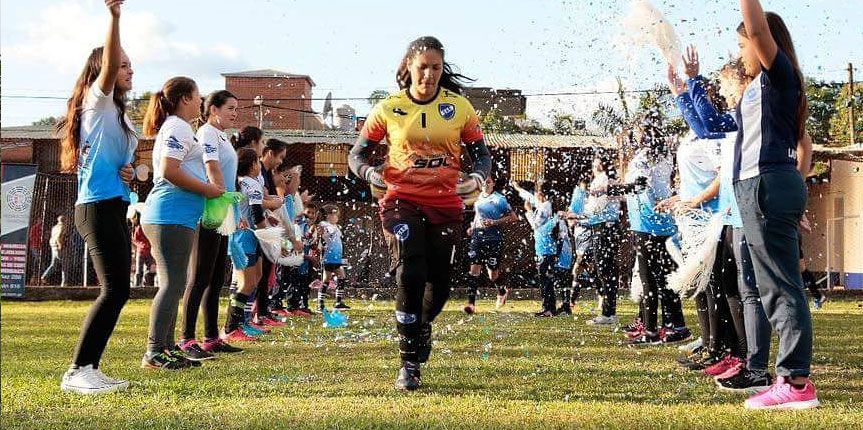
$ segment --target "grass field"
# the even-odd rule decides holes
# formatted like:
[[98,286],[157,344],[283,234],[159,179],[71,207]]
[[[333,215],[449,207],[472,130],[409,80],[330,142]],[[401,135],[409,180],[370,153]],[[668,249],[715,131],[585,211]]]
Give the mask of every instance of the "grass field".
[[[348,329],[322,329],[319,318],[294,321],[238,355],[220,357],[197,369],[174,372],[145,370],[138,367],[145,343],[149,300],[135,300],[127,304],[101,366],[110,375],[134,381],[127,392],[87,398],[59,391],[59,379],[67,365],[88,302],[2,303],[2,429],[272,429],[445,428],[449,429],[546,428],[658,428],[733,429],[863,428],[863,303],[858,299],[829,302],[824,310],[815,313],[814,376],[824,408],[801,412],[763,412],[743,410],[741,396],[717,391],[707,378],[681,369],[674,363],[675,347],[633,349],[621,346],[621,333],[584,325],[591,312],[585,305],[571,318],[534,319],[529,314],[537,303],[517,300],[498,313],[489,301],[479,303],[481,313],[470,318],[459,311],[458,302],[451,302],[435,326],[436,343],[431,362],[423,370],[423,389],[412,394],[393,390],[397,361],[391,302],[353,302]],[[625,302],[620,312],[623,322],[632,317],[635,307]],[[691,312],[686,315],[694,327],[695,319]]]

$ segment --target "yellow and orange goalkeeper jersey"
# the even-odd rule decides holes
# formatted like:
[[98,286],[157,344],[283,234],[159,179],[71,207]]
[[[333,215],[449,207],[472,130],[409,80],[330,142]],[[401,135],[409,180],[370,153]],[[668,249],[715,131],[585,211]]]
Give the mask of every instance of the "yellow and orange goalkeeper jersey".
[[385,137],[389,146],[383,172],[383,177],[388,186],[387,195],[406,199],[416,203],[440,207],[462,206],[462,201],[456,193],[456,186],[460,170],[461,143],[473,143],[483,137],[477,114],[468,100],[462,96],[441,87],[438,93],[431,101],[420,102],[413,99],[406,89],[379,102],[369,115],[361,132],[363,138],[380,143]]

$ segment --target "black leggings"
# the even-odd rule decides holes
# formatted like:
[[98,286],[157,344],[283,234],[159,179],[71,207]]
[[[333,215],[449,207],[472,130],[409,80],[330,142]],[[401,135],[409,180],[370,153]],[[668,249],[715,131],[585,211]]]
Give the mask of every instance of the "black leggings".
[[[616,315],[616,303],[619,286],[617,257],[619,249],[620,234],[619,223],[603,223],[591,226],[591,242],[587,252],[580,265],[593,264],[595,284],[602,301],[602,315],[608,317]],[[577,283],[573,293],[573,300],[578,297],[581,285]]]
[[709,322],[709,337],[705,340],[709,351],[717,356],[726,350],[730,350],[733,355],[740,358],[746,358],[746,338],[742,307],[738,285],[738,277],[736,260],[733,253],[733,244],[732,229],[729,225],[723,228],[713,267],[710,282],[705,293]]
[[260,317],[270,317],[269,304],[269,285],[271,272],[273,271],[273,263],[265,255],[261,255],[262,264],[261,277],[259,280],[255,294],[255,299],[257,310],[257,315]]
[[383,228],[393,234],[394,255],[398,256],[396,274],[397,280],[396,315],[400,357],[402,361],[417,361],[417,346],[421,325],[431,324],[443,308],[450,294],[450,275],[455,246],[461,236],[461,210],[452,211],[423,207],[403,199],[394,199],[382,203],[381,214]]
[[215,230],[199,227],[198,237],[191,256],[188,276],[183,301],[183,331],[182,338],[186,340],[195,339],[198,310],[201,306],[204,317],[204,337],[210,339],[217,338],[219,334],[218,330],[219,296],[225,281],[225,275],[227,248],[227,237],[221,235]]
[[547,312],[555,312],[556,308],[555,283],[556,268],[555,270],[556,259],[556,255],[543,255],[537,257],[537,267],[539,286],[542,299],[542,311]]
[[667,275],[676,267],[665,246],[666,236],[657,236],[641,232],[634,232],[636,247],[638,254],[639,275],[643,286],[643,318],[646,331],[651,332],[657,332],[658,319],[657,308],[661,299],[663,307],[663,323],[667,326],[678,328],[685,326],[681,302],[678,294],[667,287]]
[[128,203],[119,198],[75,205],[75,225],[80,235],[87,244],[92,262],[101,284],[101,291],[85,317],[73,357],[73,364],[79,366],[92,365],[97,368],[103,352],[124,305],[129,298],[131,267],[131,237],[126,219]]

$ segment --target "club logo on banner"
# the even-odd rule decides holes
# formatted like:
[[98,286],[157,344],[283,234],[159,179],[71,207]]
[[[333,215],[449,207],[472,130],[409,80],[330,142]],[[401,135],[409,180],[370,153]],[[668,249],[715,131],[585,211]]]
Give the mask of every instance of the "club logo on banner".
[[0,275],[0,294],[5,297],[23,297],[25,285],[31,203],[37,170],[37,166],[29,164],[4,164],[2,166],[2,206],[0,216],[0,265],[2,271]]

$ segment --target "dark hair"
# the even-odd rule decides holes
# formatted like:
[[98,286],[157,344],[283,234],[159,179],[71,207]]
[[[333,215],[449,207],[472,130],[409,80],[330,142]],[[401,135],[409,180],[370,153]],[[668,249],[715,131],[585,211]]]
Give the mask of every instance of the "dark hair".
[[555,191],[553,184],[549,182],[543,182],[540,187],[540,191],[541,191],[543,195],[545,195],[547,200],[551,200],[554,195]]
[[242,148],[237,151],[238,162],[237,160],[237,176],[247,176],[259,160],[259,156],[255,150],[251,148]]
[[[66,115],[57,122],[55,128],[61,139],[61,166],[63,170],[68,172],[73,171],[77,168],[80,143],[80,134],[81,116],[83,108],[83,103],[88,91],[101,72],[104,47],[99,47],[92,50],[82,71],[75,83],[72,96],[67,100],[67,108]],[[117,91],[115,86],[113,93],[113,100],[117,110],[117,119],[128,138],[135,136],[135,132],[126,121],[126,92]]]
[[237,100],[237,97],[227,90],[218,90],[209,94],[205,99],[201,115],[201,119],[206,122],[209,118],[209,108],[212,106],[220,108],[226,104],[231,99]]
[[322,211],[324,215],[337,214],[341,212],[339,207],[337,205],[333,204],[327,204],[323,206]]
[[617,160],[615,154],[603,150],[599,150],[594,153],[594,157],[599,158],[602,169],[609,179],[617,179],[617,173],[616,164]]
[[317,203],[313,202],[309,202],[309,203],[304,204],[304,208],[307,209],[313,209],[317,212],[321,211],[320,210],[319,206]]
[[[798,138],[802,138],[805,133],[805,123],[808,116],[808,109],[805,88],[805,84],[804,77],[800,68],[792,39],[789,30],[780,16],[773,12],[766,12],[765,15],[771,35],[775,42],[779,50],[783,52],[788,58],[798,78],[800,86],[798,98],[797,117],[797,128]],[[738,34],[748,39],[749,37],[743,22],[741,22],[737,29]]]
[[454,72],[451,64],[445,61],[444,49],[442,43],[436,38],[432,36],[423,36],[411,42],[408,47],[397,69],[396,79],[400,89],[407,89],[412,85],[409,67],[410,60],[421,53],[426,50],[435,50],[439,52],[443,61],[442,69],[442,74],[439,82],[439,86],[458,94],[461,94],[462,90],[466,83],[475,80],[458,73]]
[[286,142],[273,138],[269,138],[266,142],[264,147],[262,153],[265,154],[270,151],[276,154],[286,150],[288,146]]
[[246,126],[237,133],[233,134],[229,139],[236,150],[249,146],[252,142],[261,140],[263,136],[263,132],[260,128],[253,126]]
[[287,162],[284,162],[275,167],[274,171],[277,173],[285,172],[285,171],[289,170],[293,167],[295,167],[293,165]]
[[493,185],[493,191],[497,192],[502,193],[508,184],[508,180],[505,178],[501,177],[495,179]]
[[183,97],[191,96],[197,88],[195,81],[190,78],[181,76],[168,79],[160,90],[152,95],[144,118],[143,127],[143,133],[147,136],[154,136],[158,131],[168,116],[175,114]]

